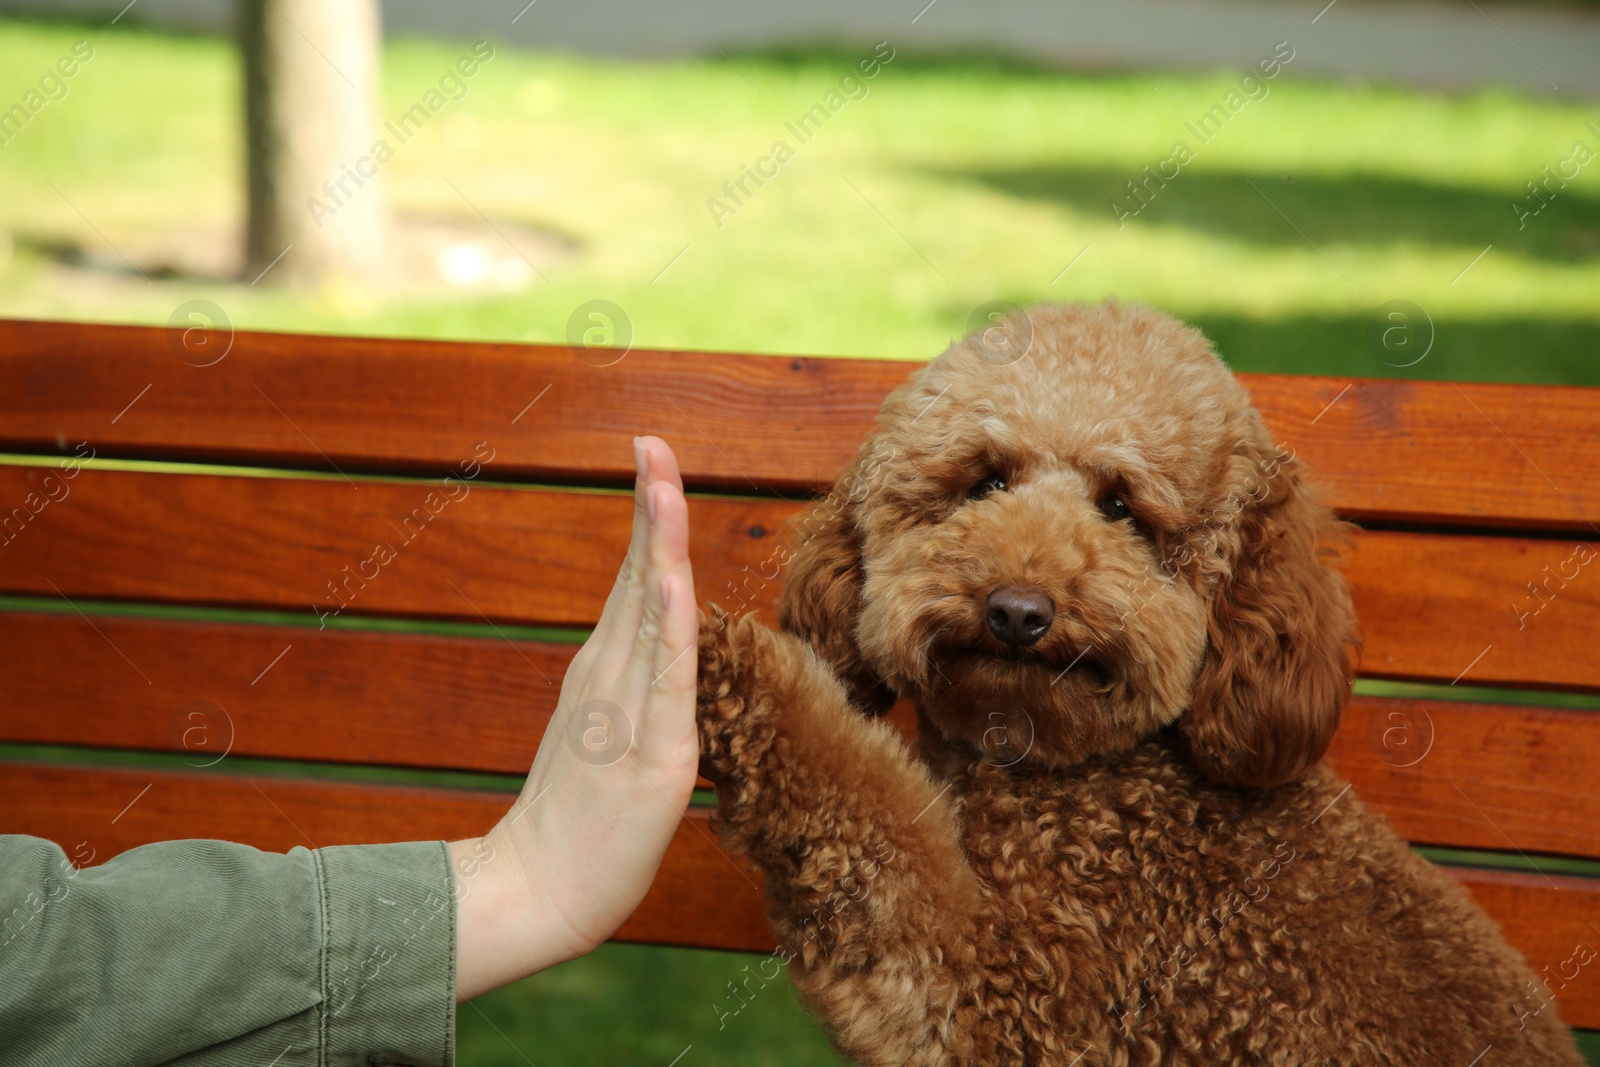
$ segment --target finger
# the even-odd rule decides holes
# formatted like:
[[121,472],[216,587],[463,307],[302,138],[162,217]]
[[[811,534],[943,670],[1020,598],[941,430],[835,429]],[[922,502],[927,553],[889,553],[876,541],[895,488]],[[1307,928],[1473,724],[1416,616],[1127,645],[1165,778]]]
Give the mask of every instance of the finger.
[[597,624],[587,645],[601,646],[608,631],[615,627],[622,603],[642,582],[643,563],[648,534],[645,493],[649,483],[649,465],[648,448],[643,438],[635,437],[632,442],[636,473],[634,492],[630,542]]
[[653,479],[667,482],[683,493],[683,484],[678,462],[673,449],[664,439],[651,435],[646,435],[639,438],[648,455]]
[[658,437],[634,437],[634,523],[627,550],[595,627],[568,667],[568,678],[579,688],[586,687],[611,633],[619,629],[629,639],[637,626],[638,610],[643,602],[643,585],[650,524],[644,495],[652,483],[664,478],[673,485],[682,486],[677,460],[667,444]]
[[688,556],[687,503],[681,492],[669,484],[657,482],[649,490],[655,517],[651,533],[644,580],[644,599],[641,616],[626,664],[620,666],[620,693],[635,707],[643,703],[658,667],[656,661],[657,647],[661,638],[663,621],[662,578],[673,577],[692,585]]
[[[698,738],[695,719],[697,664],[698,615],[691,576],[674,572],[664,575],[658,583],[663,604],[660,633],[652,665],[652,680],[643,705],[636,742],[642,763],[647,768],[685,768],[679,787],[685,802],[693,785],[693,769],[698,763]],[[675,803],[681,798],[675,795],[668,798]]]
[[[669,446],[657,437],[639,438],[645,473],[635,492],[634,530],[628,555],[593,637],[598,651],[594,668],[599,674],[621,673],[633,653],[653,578],[649,574],[650,558],[656,539],[671,532],[683,560],[687,559],[687,525],[682,503],[681,481],[675,456]],[[679,502],[679,508],[665,524],[659,514],[653,528],[649,513],[652,497],[659,500],[663,494],[670,494]],[[683,528],[674,534],[667,528],[674,524]]]

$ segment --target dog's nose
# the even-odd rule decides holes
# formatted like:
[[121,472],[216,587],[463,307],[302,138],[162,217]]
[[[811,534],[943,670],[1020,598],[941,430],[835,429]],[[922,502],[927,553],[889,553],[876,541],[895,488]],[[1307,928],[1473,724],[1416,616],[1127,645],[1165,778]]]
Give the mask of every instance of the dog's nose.
[[1025,646],[1033,644],[1045,635],[1054,620],[1055,608],[1052,599],[1041,590],[1008,586],[1002,586],[991,592],[986,601],[986,619],[988,627],[997,639],[1011,646]]

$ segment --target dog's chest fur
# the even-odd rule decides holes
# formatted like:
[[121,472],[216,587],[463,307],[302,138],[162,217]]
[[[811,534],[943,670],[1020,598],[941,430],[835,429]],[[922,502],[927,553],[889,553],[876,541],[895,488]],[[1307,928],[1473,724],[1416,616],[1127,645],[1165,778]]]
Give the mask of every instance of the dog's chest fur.
[[[937,773],[952,781],[967,857],[988,891],[987,928],[973,932],[1001,986],[999,998],[1015,1002],[1019,1048],[1048,1044],[1057,1033],[1090,1033],[1106,1044],[1133,1048],[1152,1036],[1182,1037],[1199,1005],[1243,1004],[1265,997],[1262,967],[1306,969],[1319,924],[1327,918],[1303,892],[1305,867],[1326,865],[1340,849],[1312,823],[1325,775],[1265,795],[1214,786],[1197,776],[1173,750],[1152,741],[1114,759],[1093,761],[1070,772],[1003,766],[954,753],[927,753]],[[1278,937],[1264,938],[1259,924],[1245,920],[1268,910],[1283,921]]]

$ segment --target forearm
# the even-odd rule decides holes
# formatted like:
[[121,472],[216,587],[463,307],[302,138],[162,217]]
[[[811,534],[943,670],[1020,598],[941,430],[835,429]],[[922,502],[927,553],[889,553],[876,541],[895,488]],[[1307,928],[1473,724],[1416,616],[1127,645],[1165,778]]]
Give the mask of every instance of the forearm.
[[8,917],[0,954],[0,1033],[6,1034],[7,1063],[132,1062],[241,1063],[270,1046],[279,1067],[340,1062],[450,1063],[453,1055],[450,886],[444,848],[439,842],[349,847],[275,854],[221,841],[174,841],[137,848],[98,867],[74,869],[55,845],[35,838],[0,837],[0,900]]

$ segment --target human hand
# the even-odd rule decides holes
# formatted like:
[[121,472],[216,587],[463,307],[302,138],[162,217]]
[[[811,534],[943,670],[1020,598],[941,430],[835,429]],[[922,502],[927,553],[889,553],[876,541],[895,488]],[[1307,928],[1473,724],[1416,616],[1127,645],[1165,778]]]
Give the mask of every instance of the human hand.
[[648,890],[693,790],[698,758],[695,718],[697,613],[688,554],[687,508],[675,457],[663,440],[643,436],[634,442],[637,469],[632,541],[600,620],[568,668],[555,711],[518,800],[486,837],[449,843],[458,884],[457,941],[457,1000],[462,1000],[586,953],[607,939],[628,918]]

